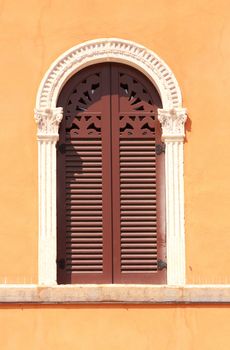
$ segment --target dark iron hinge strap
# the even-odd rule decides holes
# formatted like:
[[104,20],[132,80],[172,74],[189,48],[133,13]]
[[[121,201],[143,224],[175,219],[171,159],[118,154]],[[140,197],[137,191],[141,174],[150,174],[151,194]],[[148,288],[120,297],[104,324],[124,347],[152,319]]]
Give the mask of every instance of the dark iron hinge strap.
[[62,154],[64,154],[66,151],[66,144],[62,143],[64,144],[57,144],[57,150]]
[[159,271],[160,269],[160,271],[167,268],[167,263],[166,262],[162,260],[158,260],[157,263],[157,267]]
[[163,143],[159,144],[156,144],[156,154],[159,155],[163,153],[165,153],[165,144]]

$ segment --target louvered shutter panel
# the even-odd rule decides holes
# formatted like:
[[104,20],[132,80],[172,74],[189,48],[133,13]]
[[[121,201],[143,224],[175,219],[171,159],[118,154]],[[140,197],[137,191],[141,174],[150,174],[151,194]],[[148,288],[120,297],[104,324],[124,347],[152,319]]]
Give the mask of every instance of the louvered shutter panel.
[[111,179],[110,120],[109,66],[104,65],[98,65],[90,70],[84,70],[79,73],[68,82],[59,99],[58,104],[64,106],[64,119],[61,124],[60,137],[58,148],[58,243],[58,283],[112,283],[111,269],[112,263],[111,199]]
[[160,127],[157,118],[157,109],[160,105],[159,94],[140,73],[133,69],[116,64],[112,68],[112,129],[113,139],[112,143],[113,179],[113,214],[114,256],[114,283],[164,283],[166,274],[165,270],[159,271],[158,264],[160,260],[165,261],[164,220],[164,190],[162,184],[164,178],[163,155],[156,156],[156,144],[161,142],[160,137]]
[[60,127],[60,138],[57,149],[58,237],[57,265],[58,269],[58,283],[165,283],[167,271],[159,269],[159,261],[165,261],[165,236],[164,175],[163,154],[156,156],[156,144],[161,143],[160,126],[157,120],[157,108],[161,106],[160,98],[156,90],[145,76],[131,67],[114,63],[105,63],[89,67],[81,71],[71,78],[64,87],[58,99],[58,106],[64,107],[64,117]]

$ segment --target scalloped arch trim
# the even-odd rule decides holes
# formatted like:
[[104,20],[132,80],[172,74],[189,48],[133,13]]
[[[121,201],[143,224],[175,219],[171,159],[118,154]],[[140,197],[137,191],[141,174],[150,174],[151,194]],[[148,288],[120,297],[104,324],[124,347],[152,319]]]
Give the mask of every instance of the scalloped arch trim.
[[63,86],[68,79],[78,71],[87,66],[95,63],[106,62],[118,62],[130,65],[139,70],[149,78],[158,90],[162,100],[163,108],[167,109],[180,108],[182,103],[180,88],[174,75],[166,63],[153,52],[140,45],[133,42],[121,39],[109,38],[104,38],[85,42],[70,49],[57,58],[47,71],[40,85],[37,96],[36,103],[36,108],[43,109],[56,107],[57,98]]

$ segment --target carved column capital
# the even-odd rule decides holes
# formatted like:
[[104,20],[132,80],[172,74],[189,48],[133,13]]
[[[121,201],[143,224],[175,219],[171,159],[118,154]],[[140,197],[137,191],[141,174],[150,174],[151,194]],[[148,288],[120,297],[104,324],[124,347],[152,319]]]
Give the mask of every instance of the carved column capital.
[[158,120],[160,121],[162,128],[162,140],[165,141],[170,140],[179,141],[183,141],[185,134],[184,126],[187,118],[186,109],[184,108],[175,108],[173,109],[158,109]]
[[53,108],[35,109],[35,120],[38,125],[38,133],[37,131],[38,140],[58,140],[59,134],[58,136],[58,131],[59,125],[63,117],[63,108],[61,107],[56,107],[58,108]]

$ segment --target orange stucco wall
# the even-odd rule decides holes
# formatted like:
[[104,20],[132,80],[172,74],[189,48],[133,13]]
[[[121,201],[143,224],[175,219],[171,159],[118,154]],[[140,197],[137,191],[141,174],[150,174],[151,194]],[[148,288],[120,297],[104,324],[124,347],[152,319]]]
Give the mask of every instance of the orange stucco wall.
[[137,350],[151,350],[155,349],[164,350],[229,350],[230,323],[226,321],[230,316],[230,307],[203,307],[199,306],[193,307],[118,307],[108,306],[74,307],[65,306],[61,307],[28,307],[24,308],[16,307],[4,308],[0,310],[0,327],[1,331],[0,342],[0,348],[6,350],[30,349],[37,350],[46,349],[65,350],[124,350],[128,349]]
[[0,23],[1,75],[0,94],[1,118],[0,141],[1,158],[0,167],[1,180],[0,185],[0,210],[1,216],[0,239],[0,282],[37,282],[37,239],[38,235],[37,214],[37,158],[36,127],[33,117],[35,98],[40,81],[53,60],[70,47],[87,40],[102,37],[119,37],[135,41],[153,50],[166,61],[177,77],[182,90],[184,105],[188,110],[190,119],[187,125],[187,141],[185,145],[185,208],[186,230],[187,281],[191,283],[230,283],[230,264],[229,211],[228,207],[230,195],[229,124],[230,106],[227,99],[230,89],[230,47],[229,43],[230,25],[228,13],[230,9],[229,1],[225,0],[211,1],[202,0],[185,1],[177,0],[173,1],[131,0],[111,2],[103,0],[91,1],[71,0],[67,1],[29,0],[13,1],[2,1]]
[[[171,68],[181,86],[184,104],[190,114],[187,126],[185,149],[185,207],[187,283],[230,283],[230,238],[229,234],[230,162],[229,152],[230,114],[229,94],[230,88],[230,23],[229,18],[230,4],[229,0],[163,0],[159,1],[147,0],[106,1],[102,0],[16,0],[0,1],[0,60],[0,103],[1,117],[0,140],[0,223],[0,283],[37,283],[37,241],[38,237],[37,198],[37,154],[36,127],[33,117],[36,93],[41,79],[53,60],[70,47],[87,40],[103,37],[117,37],[135,41],[156,52]],[[61,349],[68,344],[68,349],[150,349],[195,350],[229,349],[229,323],[230,311],[229,307],[85,307],[14,307],[0,308],[0,349]]]

